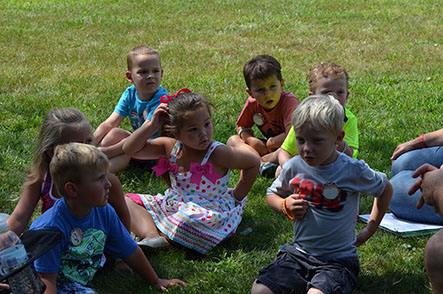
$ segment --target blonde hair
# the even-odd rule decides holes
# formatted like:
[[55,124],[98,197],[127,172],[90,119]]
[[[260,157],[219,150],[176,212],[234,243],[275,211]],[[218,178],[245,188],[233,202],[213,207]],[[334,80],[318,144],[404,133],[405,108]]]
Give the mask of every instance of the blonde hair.
[[43,179],[48,169],[51,158],[48,152],[52,152],[56,146],[60,144],[63,132],[68,128],[78,128],[86,124],[90,125],[88,121],[80,111],[74,108],[57,108],[51,110],[46,117],[40,130],[36,151],[35,151],[33,163],[29,170],[29,174],[25,184],[31,184]]
[[67,196],[64,187],[67,182],[79,183],[87,171],[96,170],[103,168],[107,169],[109,166],[109,161],[106,155],[95,146],[87,144],[73,142],[57,146],[51,159],[49,168],[55,186],[60,194],[65,197]]
[[160,65],[161,67],[161,61],[159,53],[153,48],[152,47],[144,46],[140,46],[132,49],[127,55],[127,63],[128,71],[131,71],[133,64],[133,57],[137,55],[157,55],[159,60]]
[[292,123],[294,127],[294,130],[299,131],[304,125],[309,124],[316,130],[326,129],[328,131],[334,134],[339,134],[344,124],[344,107],[331,95],[311,95],[303,100],[292,114]]
[[349,79],[348,74],[345,69],[341,66],[334,63],[321,63],[311,68],[308,76],[309,80],[310,91],[314,93],[316,92],[317,83],[319,79],[324,78],[335,80],[341,79],[345,79],[347,85]]

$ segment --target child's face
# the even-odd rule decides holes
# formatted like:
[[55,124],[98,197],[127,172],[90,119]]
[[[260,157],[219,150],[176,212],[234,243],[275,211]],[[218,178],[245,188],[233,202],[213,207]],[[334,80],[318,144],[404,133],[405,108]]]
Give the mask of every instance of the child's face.
[[205,150],[209,147],[212,142],[213,132],[213,127],[211,118],[209,113],[206,107],[201,107],[192,112],[188,112],[185,116],[184,122],[181,126],[176,136],[176,139],[182,142],[186,147],[197,150]]
[[141,100],[147,100],[151,99],[156,92],[162,80],[163,72],[160,62],[159,56],[155,54],[142,54],[140,55],[136,55],[132,57],[132,69],[126,73],[128,81],[134,83],[138,95]]
[[284,80],[279,80],[276,75],[271,75],[270,77],[263,79],[259,79],[251,80],[251,86],[246,90],[249,95],[256,99],[259,104],[266,110],[270,110],[274,108],[278,104],[284,83]]
[[295,130],[296,143],[298,152],[302,159],[310,166],[321,166],[333,163],[337,157],[336,144],[343,139],[344,132],[340,132],[340,135],[335,135],[324,129],[318,130],[314,129],[309,123],[303,126],[300,130]]
[[101,168],[100,165],[97,169],[93,169],[89,170],[82,176],[82,180],[78,183],[75,183],[78,194],[77,200],[78,204],[86,208],[100,207],[104,207],[108,203],[109,193],[111,185],[107,177],[108,173],[108,168],[103,165]]
[[81,126],[75,126],[69,127],[63,130],[62,133],[60,140],[60,144],[65,144],[74,142],[88,144],[92,144],[93,140],[93,136],[90,125],[87,121],[83,123],[79,125]]
[[312,94],[320,94],[335,93],[337,97],[335,97],[340,103],[344,108],[345,105],[349,94],[346,79],[344,78],[336,79],[322,78],[321,78],[316,82],[315,87],[315,92]]

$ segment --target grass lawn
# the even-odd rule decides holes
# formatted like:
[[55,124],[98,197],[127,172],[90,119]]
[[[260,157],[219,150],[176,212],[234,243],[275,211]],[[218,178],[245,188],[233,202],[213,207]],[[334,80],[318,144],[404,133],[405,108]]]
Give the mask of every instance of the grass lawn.
[[[11,213],[17,202],[36,144],[38,132],[44,117],[51,108],[73,106],[84,112],[94,128],[111,114],[122,92],[130,85],[125,78],[127,52],[138,45],[150,45],[160,52],[165,73],[162,85],[171,92],[186,87],[206,95],[217,107],[214,117],[214,138],[224,143],[234,132],[236,119],[247,97],[242,72],[243,63],[259,54],[270,54],[282,63],[286,89],[302,100],[308,93],[307,74],[311,66],[324,61],[332,61],[344,66],[350,75],[348,107],[359,119],[360,157],[375,169],[390,174],[390,156],[397,145],[421,134],[443,127],[442,66],[443,30],[441,1],[414,0],[338,1],[266,1],[262,0],[142,1],[40,0],[22,1],[0,0],[0,212]],[[249,195],[243,221],[236,236],[227,240],[205,256],[181,248],[149,253],[148,258],[161,277],[178,277],[189,283],[185,290],[173,289],[169,293],[248,293],[259,269],[271,262],[280,244],[291,241],[291,223],[268,208],[264,201],[265,190],[273,181],[259,177]],[[361,269],[356,293],[431,293],[423,262],[423,249],[428,237],[402,238],[380,231],[359,249]],[[93,285],[100,293],[155,293],[138,277],[120,273],[109,272],[97,275]],[[119,174],[125,192],[144,192],[153,194],[163,192],[166,187],[160,180],[135,168],[130,168]],[[369,213],[373,198],[362,195],[360,212]],[[232,184],[238,179],[238,173],[233,172]],[[249,227],[253,233],[241,235]],[[126,119],[124,128],[131,129]],[[364,225],[358,224],[357,231]]]

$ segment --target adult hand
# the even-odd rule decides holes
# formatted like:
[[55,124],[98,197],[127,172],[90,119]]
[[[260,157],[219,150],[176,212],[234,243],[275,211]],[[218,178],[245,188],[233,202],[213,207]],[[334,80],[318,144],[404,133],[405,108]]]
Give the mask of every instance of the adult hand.
[[414,172],[412,176],[414,178],[420,177],[419,178],[410,188],[408,192],[409,195],[411,195],[415,193],[418,189],[421,189],[423,178],[426,173],[437,169],[437,168],[429,164],[425,163],[414,171]]
[[427,168],[431,169],[421,176],[421,183],[420,187],[422,191],[422,195],[417,204],[416,208],[421,208],[425,203],[435,208],[435,212],[441,215],[443,206],[443,166],[438,169],[434,167],[430,168],[425,166],[423,169]]
[[402,154],[414,149],[414,144],[411,139],[411,141],[406,142],[398,145],[394,151],[391,157],[392,162],[393,161],[399,157]]

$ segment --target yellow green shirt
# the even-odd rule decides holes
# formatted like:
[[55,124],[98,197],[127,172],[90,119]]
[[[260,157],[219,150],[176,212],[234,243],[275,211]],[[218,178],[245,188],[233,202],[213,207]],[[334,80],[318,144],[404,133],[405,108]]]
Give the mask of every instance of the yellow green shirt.
[[[345,107],[345,123],[343,127],[343,131],[345,132],[344,142],[345,140],[348,144],[348,145],[354,148],[354,152],[352,158],[357,158],[359,145],[358,142],[358,132],[357,119],[354,114]],[[287,136],[281,146],[282,149],[286,151],[292,156],[296,155],[298,153],[297,151],[295,133],[292,126]]]

